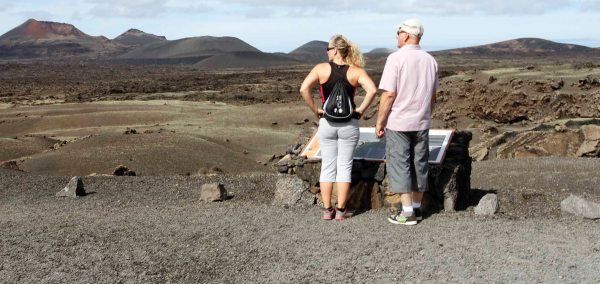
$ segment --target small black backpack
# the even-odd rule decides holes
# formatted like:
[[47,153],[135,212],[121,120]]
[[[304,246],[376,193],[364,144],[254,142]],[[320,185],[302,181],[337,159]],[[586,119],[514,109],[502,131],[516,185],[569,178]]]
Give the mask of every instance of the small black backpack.
[[325,119],[331,122],[347,122],[351,120],[354,112],[351,95],[347,93],[346,89],[341,82],[337,82],[334,86],[333,90],[329,95],[323,106],[324,115],[323,116]]

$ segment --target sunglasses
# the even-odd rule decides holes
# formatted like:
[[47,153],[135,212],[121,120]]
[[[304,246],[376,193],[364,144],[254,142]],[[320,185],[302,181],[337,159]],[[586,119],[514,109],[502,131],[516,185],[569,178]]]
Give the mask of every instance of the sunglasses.
[[335,49],[335,47],[327,47],[327,49],[326,47],[327,51],[329,51],[333,49]]

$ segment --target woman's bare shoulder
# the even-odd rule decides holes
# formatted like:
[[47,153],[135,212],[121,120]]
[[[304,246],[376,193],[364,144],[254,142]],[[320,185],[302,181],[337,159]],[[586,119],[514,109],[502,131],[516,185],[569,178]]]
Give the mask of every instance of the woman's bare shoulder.
[[328,70],[329,68],[329,63],[321,63],[317,64],[314,68],[316,70]]
[[350,66],[350,67],[349,71],[357,76],[367,75],[367,73],[364,68],[357,66]]

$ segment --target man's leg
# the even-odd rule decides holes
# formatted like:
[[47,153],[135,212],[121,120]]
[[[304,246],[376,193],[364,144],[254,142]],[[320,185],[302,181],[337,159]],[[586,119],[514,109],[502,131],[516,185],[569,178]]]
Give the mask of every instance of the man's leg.
[[418,131],[416,134],[416,140],[414,146],[414,165],[416,181],[416,185],[417,191],[412,192],[412,197],[413,207],[418,209],[420,216],[420,208],[424,192],[428,190],[429,158],[429,140],[428,129],[423,131]]
[[403,224],[412,225],[416,224],[416,218],[413,213],[412,200],[411,196],[412,188],[410,165],[411,163],[410,155],[411,137],[409,132],[404,132],[392,131],[388,129],[386,132],[386,166],[390,189],[392,192],[400,194],[400,198],[402,205],[402,213],[391,216],[387,219],[394,224]]

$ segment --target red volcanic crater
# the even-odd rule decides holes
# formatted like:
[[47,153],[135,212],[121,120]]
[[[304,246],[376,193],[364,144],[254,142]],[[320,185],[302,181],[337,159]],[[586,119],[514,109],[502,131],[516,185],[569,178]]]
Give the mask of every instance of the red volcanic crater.
[[38,21],[34,19],[30,19],[17,27],[0,36],[0,58],[46,58],[70,56],[89,56],[94,57],[105,56],[123,52],[125,47],[102,36],[91,36],[83,32],[70,24],[44,21]]
[[29,19],[29,20],[3,35],[2,39],[16,40],[23,39],[21,40],[30,39],[50,39],[73,38],[85,38],[90,36],[84,33],[72,25],[70,24],[52,22],[40,21],[33,19]]

